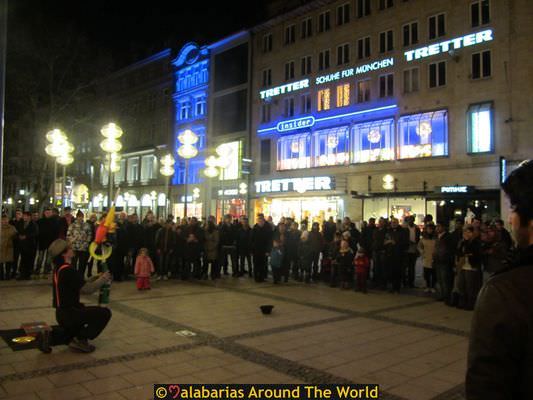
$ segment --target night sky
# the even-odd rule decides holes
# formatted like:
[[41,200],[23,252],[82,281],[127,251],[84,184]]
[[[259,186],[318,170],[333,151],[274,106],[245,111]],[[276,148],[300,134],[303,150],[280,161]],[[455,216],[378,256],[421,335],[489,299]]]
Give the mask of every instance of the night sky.
[[111,51],[115,68],[119,68],[168,47],[178,48],[186,42],[193,40],[201,44],[206,44],[244,28],[250,27],[261,20],[264,14],[263,7],[266,0],[230,1],[207,2],[201,1],[156,1],[140,2],[116,0],[39,0],[9,0],[8,41],[13,42],[22,31],[29,33],[38,40],[52,32],[72,32],[85,36],[88,46]]

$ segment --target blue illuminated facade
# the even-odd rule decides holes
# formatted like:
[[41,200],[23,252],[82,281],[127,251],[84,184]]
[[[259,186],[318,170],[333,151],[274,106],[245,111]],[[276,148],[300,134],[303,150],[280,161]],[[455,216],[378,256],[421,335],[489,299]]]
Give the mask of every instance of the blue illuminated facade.
[[196,184],[201,182],[201,171],[204,167],[207,123],[207,105],[209,77],[209,52],[207,47],[200,47],[194,43],[188,43],[181,50],[178,55],[172,62],[174,70],[175,87],[173,97],[175,114],[174,141],[174,150],[176,162],[175,169],[175,174],[172,179],[172,184],[185,184],[185,161],[177,155],[177,150],[180,145],[178,137],[183,130],[190,129],[199,136],[199,140],[196,146],[199,151],[198,155],[189,161],[188,184]]

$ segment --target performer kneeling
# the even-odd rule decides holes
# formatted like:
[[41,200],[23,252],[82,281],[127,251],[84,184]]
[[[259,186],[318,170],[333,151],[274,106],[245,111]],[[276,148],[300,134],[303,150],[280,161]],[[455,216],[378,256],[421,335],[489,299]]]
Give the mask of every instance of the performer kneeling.
[[65,240],[57,239],[50,246],[48,251],[54,265],[53,284],[53,305],[56,309],[56,318],[58,323],[65,331],[66,336],[65,340],[72,350],[88,353],[95,350],[95,346],[89,343],[88,339],[94,340],[105,328],[111,317],[111,311],[107,308],[95,306],[85,306],[80,301],[80,293],[87,294],[93,293],[106,283],[110,282],[111,277],[108,271],[85,282],[83,278],[70,263],[74,253],[69,244]]

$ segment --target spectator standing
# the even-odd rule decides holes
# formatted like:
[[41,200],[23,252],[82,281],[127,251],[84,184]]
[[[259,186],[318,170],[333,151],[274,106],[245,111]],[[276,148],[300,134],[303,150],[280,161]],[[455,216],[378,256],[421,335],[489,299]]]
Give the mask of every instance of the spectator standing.
[[357,252],[354,260],[356,276],[357,286],[357,290],[367,294],[367,283],[369,270],[370,266],[370,262],[369,258],[366,253],[366,249],[364,247],[360,247]]
[[273,247],[271,252],[271,256],[270,260],[273,278],[274,284],[279,284],[281,280],[281,273],[283,261],[283,252],[280,241],[274,238],[273,243]]
[[263,216],[259,216],[257,223],[254,226],[252,233],[252,246],[254,269],[254,277],[256,282],[264,282],[267,276],[267,257],[271,250],[273,234],[273,230],[266,222]]
[[375,219],[376,218],[370,218],[367,225],[362,229],[361,236],[360,244],[366,251],[367,256],[372,254],[372,247],[373,235],[376,228]]
[[406,252],[408,247],[408,242],[409,238],[407,230],[400,226],[397,218],[391,218],[391,225],[387,232],[385,237],[386,269],[389,283],[391,284],[390,292],[399,294],[401,286],[401,273],[404,265]]
[[20,271],[19,280],[29,280],[31,277],[37,246],[37,241],[38,229],[36,224],[32,220],[30,212],[23,212],[23,226],[22,231],[18,234],[18,239],[20,246],[21,257],[20,262]]
[[67,232],[67,239],[74,253],[71,263],[72,267],[76,269],[81,277],[84,278],[88,260],[89,258],[88,247],[92,240],[91,233],[91,228],[89,224],[84,221],[84,215],[82,211],[78,211],[76,214],[76,219],[70,225]]
[[386,289],[386,283],[387,277],[386,272],[386,255],[385,240],[388,229],[385,218],[380,218],[377,226],[373,233],[372,245],[373,255],[373,280],[374,284],[377,288]]
[[74,220],[75,219],[71,212],[72,212],[72,208],[68,206],[64,208],[63,216],[59,220],[59,231],[58,235],[61,239],[65,240],[67,235],[68,229],[69,227]]
[[435,248],[433,258],[433,263],[439,288],[439,295],[438,300],[444,302],[449,305],[451,304],[451,296],[454,279],[454,265],[455,249],[451,235],[448,231],[448,227],[441,223],[436,224],[436,236]]
[[172,255],[176,245],[176,233],[173,226],[173,217],[169,215],[163,227],[159,229],[156,234],[155,243],[156,249],[159,259],[157,271],[160,280],[161,279],[168,280],[171,272],[171,264],[173,259]]
[[435,231],[435,227],[432,223],[428,223],[424,228],[424,232],[422,233],[422,237],[418,243],[418,250],[421,254],[424,274],[424,278],[426,283],[425,293],[436,293],[435,287],[436,279],[435,269],[433,267],[433,260],[436,244]]
[[[415,224],[415,216],[407,216],[407,229],[409,236],[409,242],[406,255],[406,260],[403,279],[403,283],[405,287],[414,288],[415,286],[415,272],[416,262],[418,258],[419,254],[418,250],[418,246],[420,239],[421,233],[419,228]],[[427,226],[431,225],[434,232],[434,226],[432,222],[430,222],[425,224]]]
[[240,272],[237,257],[237,245],[236,247],[237,238],[236,227],[232,223],[231,215],[227,214],[224,218],[223,223],[219,226],[220,238],[220,253],[221,265],[224,271],[224,275],[228,275],[228,257],[230,258],[232,267],[232,276],[235,277],[242,275]]
[[313,259],[313,245],[309,238],[310,234],[309,231],[303,231],[301,235],[300,241],[298,249],[300,270],[299,271],[299,281],[305,281],[305,283],[310,283],[311,279],[311,270]]
[[354,255],[352,250],[347,240],[343,239],[340,243],[339,253],[337,254],[336,263],[339,269],[340,274],[340,289],[348,289],[352,283],[353,277],[353,269]]
[[53,217],[51,208],[44,209],[43,215],[37,222],[39,234],[38,239],[38,247],[37,254],[35,259],[34,274],[38,275],[42,272],[44,278],[50,273],[52,268],[48,258],[48,248],[53,241],[58,238],[59,232],[59,228],[57,222]]
[[215,223],[215,217],[211,216],[208,220],[205,232],[204,258],[202,270],[202,278],[207,280],[209,266],[210,264],[211,268],[210,276],[212,280],[220,278],[219,250],[220,248],[220,233]]
[[20,261],[21,255],[21,247],[19,236],[22,232],[24,228],[24,224],[23,213],[21,209],[15,209],[15,217],[9,222],[16,230],[18,234],[14,241],[14,269],[16,275]]
[[155,272],[155,269],[152,260],[150,259],[148,249],[144,248],[141,248],[135,262],[134,273],[136,277],[136,286],[138,290],[147,290],[151,289],[150,282],[150,278],[151,274]]
[[301,236],[301,232],[298,228],[298,222],[291,222],[290,229],[287,236],[287,252],[286,254],[287,258],[288,268],[292,273],[293,279],[297,280],[299,277],[299,267],[298,248],[300,241]]
[[312,280],[316,282],[319,280],[319,272],[320,266],[319,264],[320,260],[320,256],[323,250],[324,246],[324,239],[319,229],[319,223],[315,221],[312,225],[312,229],[309,233],[309,239],[311,247],[311,262]]
[[9,220],[6,214],[2,214],[1,222],[0,245],[0,280],[8,280],[14,278],[16,273],[16,269],[14,266],[14,241],[17,237],[17,231],[14,226],[9,223]]
[[459,307],[468,310],[473,310],[477,296],[481,286],[481,244],[479,239],[474,237],[475,227],[469,226],[464,229],[463,235],[463,239],[459,244],[458,248],[457,271],[458,273],[457,282],[459,297]]

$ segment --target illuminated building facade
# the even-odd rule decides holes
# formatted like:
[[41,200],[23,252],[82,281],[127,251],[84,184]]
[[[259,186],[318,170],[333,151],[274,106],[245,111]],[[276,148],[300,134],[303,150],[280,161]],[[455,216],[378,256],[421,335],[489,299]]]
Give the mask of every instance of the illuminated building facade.
[[[249,32],[242,31],[211,44],[201,47],[193,43],[186,44],[172,62],[175,81],[175,88],[173,96],[175,111],[174,144],[176,152],[179,146],[178,137],[184,130],[191,129],[199,138],[197,145],[198,155],[189,161],[187,211],[188,216],[204,217],[208,215],[215,215],[220,219],[223,214],[229,213],[236,217],[247,214],[248,176],[243,171],[243,158],[247,153],[250,145],[249,134],[250,69]],[[186,172],[185,161],[177,155],[175,173],[171,183],[176,187],[174,201],[174,214],[181,217],[184,213],[184,187]],[[218,176],[209,178],[204,173],[206,166],[205,159],[210,156],[217,156],[221,162],[217,167]]]
[[[533,121],[527,106],[531,101],[519,87],[532,84],[528,73],[533,67],[527,48],[527,42],[533,38],[532,24],[525,23],[525,10],[532,8],[525,0],[506,1],[484,0],[438,1],[406,0],[313,1],[253,28],[252,157],[254,161],[253,212],[272,215],[275,221],[282,216],[319,221],[347,216],[357,220],[364,218],[414,215],[419,224],[428,213],[441,222],[464,217],[469,208],[480,217],[488,219],[500,215],[500,183],[502,172],[533,154],[533,142],[526,131]],[[300,184],[307,179],[329,179],[330,185]],[[450,189],[467,187],[466,192]]]

